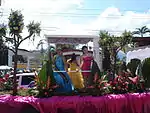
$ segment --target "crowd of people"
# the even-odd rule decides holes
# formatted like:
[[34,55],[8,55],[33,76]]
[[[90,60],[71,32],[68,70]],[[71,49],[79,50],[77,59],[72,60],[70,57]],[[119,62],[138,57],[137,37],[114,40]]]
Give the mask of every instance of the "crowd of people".
[[[80,59],[77,59],[75,53],[73,53],[70,59],[66,61],[62,51],[61,48],[57,48],[56,53],[57,51],[56,55],[52,56],[53,60],[54,68],[54,77],[56,81],[56,84],[59,85],[59,89],[58,87],[57,91],[64,92],[69,92],[75,89],[79,89],[90,86],[91,85],[93,80],[92,79],[92,66],[97,62],[95,62],[92,54],[88,51],[88,47],[87,46],[83,46],[82,49],[83,55],[80,56]],[[96,66],[95,68],[99,67],[96,65],[95,65]],[[69,69],[68,67],[69,64]]]

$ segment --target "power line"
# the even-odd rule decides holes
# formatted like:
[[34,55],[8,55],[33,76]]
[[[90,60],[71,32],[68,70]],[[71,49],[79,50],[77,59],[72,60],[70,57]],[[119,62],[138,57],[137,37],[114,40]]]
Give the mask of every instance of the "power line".
[[[55,13],[57,14],[53,13],[44,13],[46,14],[42,13],[40,14],[31,14],[34,16],[47,16],[58,17],[56,16],[61,17],[76,17],[80,18],[95,17],[100,16],[100,14],[86,14],[72,13]],[[102,16],[98,18],[102,18],[113,19],[118,19],[126,16],[124,15],[111,15],[113,16],[109,15],[107,16]],[[150,19],[150,17],[146,16],[132,16],[127,18],[138,19]],[[2,16],[10,16],[6,14],[5,14]]]
[[[77,11],[105,11],[106,9],[101,9],[101,8],[78,8],[74,10],[77,10]],[[124,9],[124,10],[122,10],[117,8],[116,9],[118,9],[118,11],[120,11],[120,12],[130,12],[131,11],[131,12],[137,12],[138,13],[138,12],[149,12],[150,9],[147,10],[140,10],[138,9],[138,10],[134,10],[132,9],[132,10],[126,10]],[[115,7],[114,7],[115,8]]]
[[[114,30],[101,29],[81,29],[84,31],[94,32],[98,32],[102,30],[102,31],[105,30],[112,33],[121,33],[125,31],[123,30],[118,30],[112,31]],[[63,29],[61,28],[55,27],[58,29],[46,29],[50,27],[42,27],[42,30],[49,31],[57,31]]]
[[[101,13],[96,14],[92,13],[91,14],[81,13],[39,13],[37,14],[32,14],[35,15],[47,15],[58,16],[62,15],[60,16],[78,16],[76,17],[81,16],[99,16],[100,14]],[[102,16],[102,18],[115,18],[127,16],[125,15],[121,14],[123,15],[114,15]],[[150,18],[150,17],[144,16],[137,16],[133,15],[135,16],[131,18]],[[150,14],[149,13],[149,15],[150,15]]]
[[[34,13],[30,13],[28,14],[35,15],[72,15],[73,17],[73,15],[77,16],[75,15],[80,16],[97,16],[101,14],[99,13],[94,13],[96,14],[92,13],[62,13],[64,12],[60,13],[56,13],[46,12],[48,13],[44,12],[43,13],[41,12],[35,13],[34,11]],[[118,17],[127,16],[123,14],[121,15],[109,15],[109,17]],[[3,11],[4,14],[9,15],[9,13]],[[137,16],[133,15],[136,17],[140,17],[142,16]],[[150,15],[150,14],[149,13],[149,15]],[[146,16],[145,15],[145,17],[146,17]]]
[[[71,17],[91,17],[100,16],[100,13],[69,13],[63,12],[65,13],[61,12],[63,13],[58,13],[44,12],[39,12],[35,13],[37,12],[33,12],[29,14],[32,14],[30,15],[37,16],[56,16]],[[123,15],[115,15],[101,16],[101,18],[118,18],[126,16],[127,15],[121,14]],[[137,19],[150,19],[150,17],[146,16],[142,15],[144,16],[136,16],[134,14],[132,18]],[[99,10],[97,9],[76,9],[79,10]],[[10,14],[8,12],[4,12],[3,10],[3,14],[6,14],[3,16],[5,16]]]
[[[74,11],[105,11],[106,9],[110,9],[108,8],[104,9],[100,8],[77,8],[75,9],[71,9]],[[134,12],[138,12],[136,13],[141,12],[149,12],[150,9],[144,10],[138,10],[140,9],[134,10],[135,9],[129,10],[121,9],[114,7],[112,7],[112,8],[116,9],[121,12],[131,12],[129,11]],[[43,13],[42,11],[41,13]],[[42,10],[42,9],[41,8],[41,10]],[[111,8],[111,7],[110,7],[110,8]]]

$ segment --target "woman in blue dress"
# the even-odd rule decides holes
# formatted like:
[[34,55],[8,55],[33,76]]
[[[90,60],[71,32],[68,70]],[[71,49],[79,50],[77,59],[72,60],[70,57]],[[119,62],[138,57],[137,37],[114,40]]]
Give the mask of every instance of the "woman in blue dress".
[[54,77],[57,85],[60,86],[55,90],[58,92],[71,92],[75,89],[74,88],[73,86],[70,78],[66,71],[67,71],[67,67],[63,56],[62,53],[61,49],[57,49],[57,53],[54,57],[53,64],[54,62]]

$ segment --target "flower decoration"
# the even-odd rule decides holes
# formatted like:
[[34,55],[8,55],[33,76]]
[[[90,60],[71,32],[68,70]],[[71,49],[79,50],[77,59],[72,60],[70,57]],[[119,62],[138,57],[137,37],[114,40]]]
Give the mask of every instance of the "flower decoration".
[[3,90],[1,91],[6,90],[11,90],[12,88],[12,84],[13,84],[11,79],[9,79],[9,74],[5,74],[5,75],[0,77],[0,90]]
[[123,72],[121,73],[119,73],[121,74],[117,76],[114,81],[111,81],[110,84],[112,88],[111,89],[112,91],[110,92],[118,94],[122,93],[135,92],[143,92],[145,90],[144,86],[142,82],[140,82],[140,78],[138,76],[134,77],[130,77],[132,76],[131,73]]

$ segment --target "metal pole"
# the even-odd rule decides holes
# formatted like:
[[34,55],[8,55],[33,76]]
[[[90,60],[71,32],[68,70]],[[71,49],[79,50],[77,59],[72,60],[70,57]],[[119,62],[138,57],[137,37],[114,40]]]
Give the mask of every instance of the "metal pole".
[[50,60],[52,56],[50,56],[51,54],[51,47],[49,42],[48,44],[48,60]]
[[53,72],[91,72],[90,70],[80,71],[82,70],[76,71],[57,71],[53,70]]

